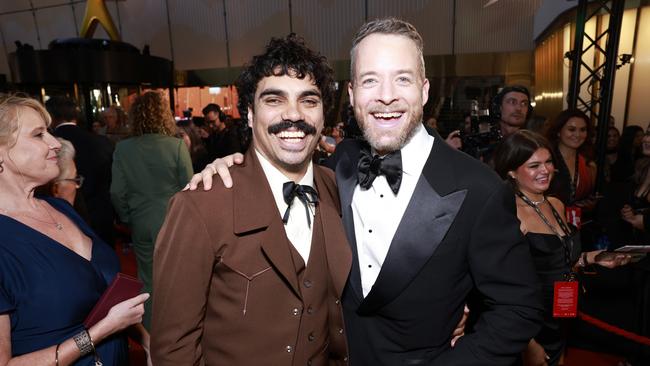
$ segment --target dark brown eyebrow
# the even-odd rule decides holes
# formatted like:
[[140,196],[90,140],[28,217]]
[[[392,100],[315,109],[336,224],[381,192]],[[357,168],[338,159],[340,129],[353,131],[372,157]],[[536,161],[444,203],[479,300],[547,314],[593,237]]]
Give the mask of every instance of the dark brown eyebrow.
[[281,96],[286,97],[286,92],[283,91],[279,89],[272,88],[264,90],[260,93],[259,98],[262,98],[268,95]]
[[308,90],[301,93],[300,95],[301,99],[303,97],[316,96],[320,98],[321,96],[321,94],[319,90],[315,89],[310,89],[312,90]]
[[[279,96],[284,97],[288,96],[286,92],[282,90],[274,88],[270,88],[265,90],[260,93],[259,97],[260,99],[268,95]],[[321,94],[319,90],[317,89],[311,89],[302,92],[299,97],[303,97],[316,96],[320,98]]]

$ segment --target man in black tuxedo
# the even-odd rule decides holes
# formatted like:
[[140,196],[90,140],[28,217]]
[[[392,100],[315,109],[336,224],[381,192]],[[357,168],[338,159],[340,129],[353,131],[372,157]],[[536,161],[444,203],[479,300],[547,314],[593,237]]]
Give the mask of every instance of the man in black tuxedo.
[[[537,279],[528,248],[523,240],[516,215],[514,192],[488,166],[451,147],[436,133],[428,134],[422,123],[423,106],[427,102],[429,85],[425,75],[421,36],[411,24],[394,18],[373,20],[363,25],[354,40],[351,55],[351,81],[348,91],[355,116],[367,141],[348,139],[339,144],[335,153],[335,171],[340,196],[343,222],[353,255],[353,265],[342,298],[351,366],[438,365],[442,366],[469,365],[474,366],[511,365],[539,329],[542,316],[541,302],[537,292]],[[479,298],[481,311],[473,329],[450,346],[450,340],[470,293]],[[216,161],[193,179],[191,189],[201,177],[209,190],[212,173],[219,172],[226,185],[232,184],[225,167],[235,161],[232,157],[227,161]]]
[[76,150],[75,161],[78,174],[84,177],[84,183],[80,189],[83,197],[91,227],[106,242],[113,246],[114,236],[113,223],[114,215],[109,192],[111,177],[111,171],[113,148],[112,144],[106,137],[96,135],[77,125],[78,111],[76,103],[70,98],[62,96],[53,96],[46,103],[46,107],[52,118],[53,135],[70,141]]
[[[427,100],[429,85],[425,75],[421,37],[412,25],[392,17],[365,23],[354,38],[351,54],[351,81],[348,91],[355,115],[367,141],[344,141],[337,149],[336,174],[345,228],[355,259],[343,298],[344,312],[352,366],[399,365],[510,365],[539,329],[541,309],[536,289],[536,278],[528,247],[523,241],[516,215],[514,193],[486,165],[448,146],[438,134],[429,135],[421,124],[423,107]],[[473,331],[458,340],[454,348],[449,347],[450,335],[461,317],[466,299],[472,290],[478,293],[486,309],[481,313]]]

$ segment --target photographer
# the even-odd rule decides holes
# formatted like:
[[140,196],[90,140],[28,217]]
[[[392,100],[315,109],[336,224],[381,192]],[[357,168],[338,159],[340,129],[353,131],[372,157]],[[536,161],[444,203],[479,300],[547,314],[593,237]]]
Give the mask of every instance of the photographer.
[[524,128],[527,120],[532,114],[533,108],[530,102],[530,93],[526,87],[519,85],[511,85],[503,88],[494,98],[492,102],[490,113],[493,118],[498,119],[501,136],[504,138]]
[[[492,99],[489,110],[479,110],[477,101],[473,102],[469,119],[469,133],[466,128],[461,132],[462,146],[463,151],[474,157],[492,165],[492,153],[503,139],[525,127],[526,122],[532,113],[533,109],[530,103],[530,95],[527,88],[519,85],[512,85],[502,88]],[[464,120],[463,127],[467,124]]]

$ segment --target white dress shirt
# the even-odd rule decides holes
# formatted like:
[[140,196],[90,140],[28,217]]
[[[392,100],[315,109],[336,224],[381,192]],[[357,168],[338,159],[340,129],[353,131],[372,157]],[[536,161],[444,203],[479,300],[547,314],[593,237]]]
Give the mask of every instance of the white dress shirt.
[[419,123],[413,136],[401,150],[403,175],[400,188],[397,195],[393,193],[383,175],[377,177],[370,188],[366,190],[357,185],[353,193],[352,205],[356,242],[364,298],[369,293],[377,278],[387,254],[396,231],[408,205],[429,155],[433,144],[433,137],[428,134],[422,124]]
[[[308,225],[307,216],[304,203],[299,199],[295,197],[290,209],[288,221],[285,225],[285,231],[288,238],[294,247],[301,256],[307,266],[311,247],[311,243],[315,212],[315,205],[309,204],[309,212],[311,225]],[[260,162],[270,187],[281,217],[283,216],[288,206],[284,199],[283,190],[284,183],[291,181],[256,150],[254,150]],[[313,166],[310,160],[306,173],[297,184],[314,187],[313,180]]]

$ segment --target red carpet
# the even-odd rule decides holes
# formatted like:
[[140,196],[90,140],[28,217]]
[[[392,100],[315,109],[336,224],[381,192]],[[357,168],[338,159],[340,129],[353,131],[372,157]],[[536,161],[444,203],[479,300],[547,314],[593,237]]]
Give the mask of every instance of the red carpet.
[[624,358],[617,356],[606,354],[592,352],[574,348],[569,348],[565,353],[564,366],[616,366],[619,362],[624,360]]
[[[135,256],[131,248],[125,252],[123,249],[123,242],[118,239],[116,246],[116,251],[119,257],[121,264],[121,272],[132,276],[137,277],[137,268]],[[146,359],[145,352],[139,344],[129,340],[129,345],[130,353],[129,351],[130,365],[133,366],[146,366]]]
[[[565,354],[563,366],[616,366],[618,362],[624,360],[622,357],[606,354],[592,352],[574,348],[569,348]],[[116,250],[121,262],[122,272],[133,276],[137,276],[137,267],[134,253],[131,249],[124,253],[121,241],[116,245]],[[143,349],[136,343],[130,341],[130,356],[131,366],[146,366],[146,361]]]

